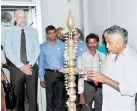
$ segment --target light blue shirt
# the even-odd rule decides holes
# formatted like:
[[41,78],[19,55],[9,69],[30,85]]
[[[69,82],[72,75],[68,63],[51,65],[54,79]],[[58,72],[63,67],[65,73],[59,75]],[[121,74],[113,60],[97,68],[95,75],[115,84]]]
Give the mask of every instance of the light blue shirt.
[[75,64],[77,67],[77,60],[79,56],[88,50],[88,49],[84,41],[80,40],[79,39],[77,46],[75,57]]
[[45,69],[50,69],[55,70],[59,68],[63,68],[64,64],[64,55],[63,57],[64,53],[64,42],[60,41],[61,40],[56,40],[56,43],[53,45],[51,45],[49,41],[47,41],[42,44],[41,43],[40,50],[41,48],[39,59],[38,58],[39,73],[40,81],[44,81]]
[[[24,65],[21,61],[20,56],[20,52],[21,36],[21,28],[18,26],[14,26],[16,27],[10,28],[10,29],[6,31],[5,38],[5,52],[7,57],[15,66],[19,68],[23,66]],[[33,66],[36,62],[38,58],[40,51],[39,43],[38,39],[38,35],[36,29],[35,29],[31,27],[26,26],[22,29],[24,29],[26,41],[26,47],[27,57],[27,61],[29,61],[29,64]]]

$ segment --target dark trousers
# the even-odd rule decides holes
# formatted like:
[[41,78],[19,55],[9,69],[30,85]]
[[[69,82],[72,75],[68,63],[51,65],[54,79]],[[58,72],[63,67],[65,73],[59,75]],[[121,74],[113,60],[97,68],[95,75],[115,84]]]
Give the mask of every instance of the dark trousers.
[[[94,83],[93,82],[89,82],[85,81],[84,84],[84,93],[87,106],[88,105],[90,109],[90,111],[92,111],[92,104],[94,99],[94,107],[95,111],[102,111],[102,86],[100,83],[98,87],[95,87]],[[87,111],[87,107],[84,109]]]
[[47,110],[45,111],[65,111],[64,108],[63,98],[65,97],[63,97],[64,93],[63,95],[64,89],[64,74],[60,72],[58,72],[46,70],[45,72],[46,72],[45,76],[46,90],[47,106]]
[[29,107],[28,111],[37,111],[37,89],[38,73],[38,68],[36,64],[34,65],[32,69],[33,71],[32,70],[32,75],[26,75],[18,69],[15,65],[11,64],[10,65],[11,82],[14,87],[15,87],[15,91],[17,96],[16,109],[16,111],[25,111],[24,106],[25,90],[25,82],[26,84],[26,89],[28,97],[29,103]]

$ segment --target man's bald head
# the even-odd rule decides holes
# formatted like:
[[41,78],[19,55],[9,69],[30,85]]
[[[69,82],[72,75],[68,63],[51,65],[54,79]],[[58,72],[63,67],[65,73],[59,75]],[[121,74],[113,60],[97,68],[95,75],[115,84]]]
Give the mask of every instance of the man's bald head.
[[62,33],[63,29],[64,28],[60,27],[56,29],[56,35],[59,40],[65,40],[64,35]]
[[15,12],[15,16],[17,16],[21,13],[24,13],[25,15],[25,11],[22,9],[17,9]]
[[14,20],[16,21],[17,25],[21,26],[19,27],[24,27],[24,26],[26,23],[26,18],[25,11],[21,9],[17,9],[15,12],[15,15]]
[[61,27],[60,27],[56,29],[56,32],[59,33],[64,29]]

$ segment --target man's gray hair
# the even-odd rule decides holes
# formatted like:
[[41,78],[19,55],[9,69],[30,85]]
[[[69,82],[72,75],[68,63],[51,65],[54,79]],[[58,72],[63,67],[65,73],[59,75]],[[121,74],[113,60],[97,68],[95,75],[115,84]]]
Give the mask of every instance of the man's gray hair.
[[125,38],[124,35],[123,29],[119,26],[113,25],[115,26],[112,26],[106,30],[105,35],[108,34],[113,34],[117,33],[120,34],[123,39]]

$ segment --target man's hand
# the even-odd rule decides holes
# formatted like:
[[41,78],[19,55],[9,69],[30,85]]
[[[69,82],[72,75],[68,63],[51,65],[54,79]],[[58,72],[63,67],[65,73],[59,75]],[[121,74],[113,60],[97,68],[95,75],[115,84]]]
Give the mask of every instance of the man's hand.
[[106,82],[108,78],[108,77],[101,73],[95,72],[97,71],[91,71],[91,70],[87,72],[88,74],[88,79],[95,81],[101,82],[102,83],[106,83]]
[[85,104],[85,96],[83,92],[81,95],[80,93],[80,104]]
[[41,87],[45,88],[46,87],[45,82],[46,81],[41,81],[40,83]]
[[6,64],[2,64],[3,69],[4,68],[7,68],[9,71],[9,66],[6,62]]
[[5,81],[6,79],[6,75],[2,73],[1,76],[1,81]]
[[32,75],[32,71],[31,66],[30,64],[25,64],[25,74],[28,75]]
[[32,68],[30,64],[25,64],[25,67],[29,70]]
[[21,71],[27,75],[32,75],[31,67],[32,66],[28,64],[24,64],[20,69]]
[[119,82],[116,81],[104,75],[104,74],[93,71],[88,71],[88,79],[92,79],[91,80],[100,82],[108,85],[119,92],[120,92],[119,86]]

